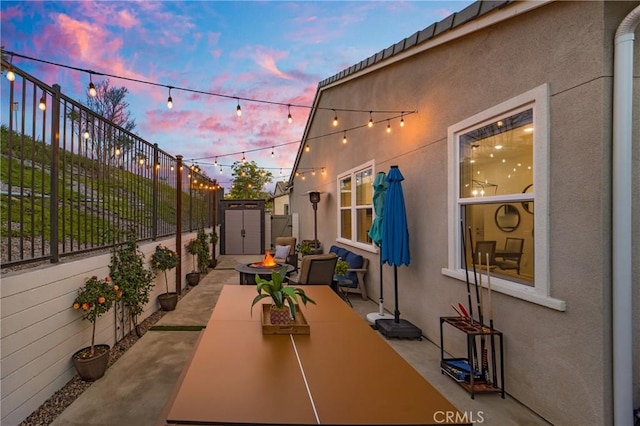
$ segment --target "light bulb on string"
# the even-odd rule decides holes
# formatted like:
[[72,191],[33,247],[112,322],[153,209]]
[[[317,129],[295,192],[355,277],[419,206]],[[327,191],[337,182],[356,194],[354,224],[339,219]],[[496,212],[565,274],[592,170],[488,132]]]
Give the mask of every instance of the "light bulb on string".
[[310,147],[308,143],[307,143],[305,147],[305,152],[309,152],[310,151]]
[[272,146],[271,157],[272,158],[274,158],[274,149]]
[[391,129],[390,122],[388,119],[388,124],[387,128],[386,132],[387,130],[387,133],[391,133]]
[[168,109],[172,109],[173,105],[173,103],[171,95],[171,91],[172,87],[170,85],[169,89],[169,93],[167,101],[167,105]]
[[93,82],[92,81],[92,75],[90,72],[90,82],[88,88],[88,92],[91,97],[96,97],[97,95],[97,91],[95,86]]
[[312,171],[312,176],[315,176],[316,172],[314,168]]
[[241,107],[239,103],[239,99],[237,99],[237,104],[236,113],[239,118],[242,114],[242,110]]
[[347,142],[346,130],[343,135],[343,141],[342,139],[343,144],[346,144]]
[[175,169],[174,165],[171,165],[170,167],[170,171],[174,171]]
[[245,163],[247,162],[245,161],[247,161],[245,157],[245,153],[243,151],[242,155],[243,153],[242,162]]
[[116,146],[115,155],[118,156],[122,153],[121,152],[119,145],[117,148]]
[[338,119],[337,115],[336,110],[333,110],[335,115],[334,114],[333,125],[335,127],[339,126],[338,125]]
[[293,121],[293,120],[290,109],[290,105],[288,105],[288,115],[287,120],[290,125]]
[[214,162],[214,166],[217,167],[218,166],[217,157],[216,157]]
[[9,66],[8,70],[6,74],[6,78],[11,82],[13,82],[15,79],[15,74],[12,69],[12,67],[13,53],[10,58]]
[[279,173],[281,177],[282,175],[283,177],[283,173],[281,168]]
[[402,112],[401,116],[400,127],[404,127],[405,126],[404,117],[403,119],[404,112]]
[[370,111],[370,119],[368,123],[368,127],[370,128],[372,127],[374,123],[372,117],[372,111]]
[[45,111],[46,109],[46,96],[44,90],[43,91],[43,92],[39,102],[39,104],[38,106],[41,111]]
[[85,128],[84,134],[83,135],[85,140],[88,139],[89,139],[90,135],[88,128]]
[[326,169],[324,166],[321,170],[321,173],[323,176],[326,175]]

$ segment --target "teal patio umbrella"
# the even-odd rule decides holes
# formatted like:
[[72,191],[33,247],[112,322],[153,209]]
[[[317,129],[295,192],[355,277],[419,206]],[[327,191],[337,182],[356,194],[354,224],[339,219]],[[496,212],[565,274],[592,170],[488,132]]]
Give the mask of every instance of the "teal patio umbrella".
[[397,266],[409,265],[411,258],[409,248],[409,237],[404,196],[402,186],[403,176],[397,166],[392,166],[386,178],[388,186],[385,194],[382,247],[382,254],[381,261],[394,267],[394,281],[395,303],[394,320],[388,319],[377,320],[376,324],[381,332],[388,337],[413,338],[421,338],[421,330],[406,320],[400,320],[400,314],[398,304],[398,289]]
[[[368,233],[369,236],[376,246],[382,247],[382,227],[384,211],[384,205],[387,185],[385,172],[378,172],[373,182],[373,194],[372,201],[375,214],[375,218]],[[379,295],[379,312],[367,314],[367,318],[369,322],[374,323],[376,319],[385,318],[383,303],[383,292],[382,253],[380,249],[379,254],[380,258]]]

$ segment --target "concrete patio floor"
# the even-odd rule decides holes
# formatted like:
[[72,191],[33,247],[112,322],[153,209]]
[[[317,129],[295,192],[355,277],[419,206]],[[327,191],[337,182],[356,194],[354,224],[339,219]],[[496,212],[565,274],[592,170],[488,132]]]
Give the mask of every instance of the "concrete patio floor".
[[[238,273],[233,269],[236,264],[257,261],[256,256],[226,256],[219,257],[217,267],[206,275],[179,303],[175,311],[169,312],[130,349],[108,369],[104,377],[94,383],[53,422],[53,426],[145,426],[157,425],[162,411],[196,343],[200,328],[206,326],[224,284],[239,284]],[[440,356],[439,348],[427,339],[420,341],[384,339],[391,346],[428,381],[461,411],[477,424],[501,426],[510,425],[546,425],[550,424],[509,396],[503,400],[497,394],[479,395],[473,401],[468,393],[446,376],[442,375],[439,368]],[[350,299],[356,311],[366,320],[366,313],[377,311],[377,303],[352,295]],[[371,392],[391,392],[389,389],[372,389]]]

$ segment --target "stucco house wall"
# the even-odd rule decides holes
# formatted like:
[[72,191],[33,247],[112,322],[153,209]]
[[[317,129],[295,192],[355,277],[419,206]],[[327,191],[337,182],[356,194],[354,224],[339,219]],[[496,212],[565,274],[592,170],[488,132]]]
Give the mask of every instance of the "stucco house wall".
[[[300,236],[310,239],[313,234],[313,210],[306,199],[294,196],[314,189],[323,192],[318,208],[318,237],[326,248],[337,239],[337,175],[372,160],[375,174],[397,164],[403,174],[412,261],[408,267],[398,267],[399,305],[402,317],[416,324],[431,341],[439,342],[439,317],[453,315],[450,305],[466,301],[466,283],[442,274],[448,263],[448,127],[544,84],[549,91],[549,117],[548,212],[535,211],[548,216],[548,229],[549,243],[545,250],[549,260],[550,296],[566,304],[564,309],[554,309],[497,292],[493,296],[495,326],[505,335],[505,372],[507,392],[550,422],[563,425],[612,424],[611,347],[611,181],[613,38],[619,23],[639,2],[550,2],[519,14],[517,3],[489,13],[508,16],[505,20],[484,28],[475,21],[459,27],[433,40],[433,47],[414,54],[409,49],[400,60],[378,63],[362,72],[351,74],[319,87],[315,106],[306,129],[310,153],[299,152],[297,168],[326,167],[327,174],[304,180],[293,178],[292,211],[300,214]],[[399,129],[396,119],[390,135],[385,132],[387,122],[347,132],[348,144],[331,124],[334,114],[331,107],[378,110],[417,110],[404,117],[407,126]],[[378,298],[378,254],[373,250],[349,248],[371,259],[366,288],[372,300]],[[634,266],[634,358],[640,359],[639,294],[640,271]],[[369,115],[340,113],[338,131],[365,124]],[[393,268],[383,267],[386,309],[393,310]],[[634,218],[638,213],[640,144],[634,144]],[[634,135],[640,134],[639,108],[640,88],[636,77]],[[634,376],[634,407],[640,405],[640,372],[636,361]],[[451,352],[465,353],[463,340],[452,338],[444,343]],[[640,68],[640,48],[635,44],[635,75]],[[637,254],[640,230],[636,227],[633,235]]]

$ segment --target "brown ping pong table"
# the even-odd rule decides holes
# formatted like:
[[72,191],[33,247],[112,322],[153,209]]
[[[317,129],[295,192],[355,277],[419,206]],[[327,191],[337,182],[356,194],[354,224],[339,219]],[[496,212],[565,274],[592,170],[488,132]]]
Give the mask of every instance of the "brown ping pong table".
[[311,328],[309,335],[266,335],[262,333],[261,307],[257,305],[250,311],[251,302],[256,293],[254,286],[225,285],[208,323],[203,331],[158,424],[171,425],[259,424],[298,425],[327,424],[451,424],[447,420],[464,418],[460,412],[421,376],[327,286],[305,286],[305,292],[318,303],[301,308]]

